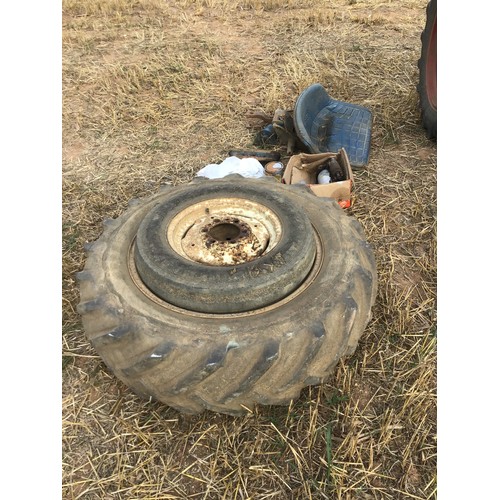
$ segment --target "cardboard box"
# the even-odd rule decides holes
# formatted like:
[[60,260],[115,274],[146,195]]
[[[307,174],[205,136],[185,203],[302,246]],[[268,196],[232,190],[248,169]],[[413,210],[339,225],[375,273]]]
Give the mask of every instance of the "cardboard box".
[[[286,184],[306,183],[316,196],[334,198],[342,208],[349,208],[351,205],[351,192],[354,185],[352,170],[350,164],[346,151],[343,147],[336,153],[330,152],[314,154],[310,154],[302,153],[291,157],[287,164],[281,181]],[[327,184],[318,184],[316,178],[319,171],[324,167],[324,163],[330,158],[335,158],[340,165],[345,175],[345,180],[334,182]]]

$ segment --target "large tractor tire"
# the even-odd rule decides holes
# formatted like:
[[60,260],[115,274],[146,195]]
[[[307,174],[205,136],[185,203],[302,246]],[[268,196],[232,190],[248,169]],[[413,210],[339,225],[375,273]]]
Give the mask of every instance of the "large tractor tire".
[[419,80],[417,88],[420,100],[421,115],[423,127],[425,128],[428,139],[437,140],[437,0],[432,0],[427,4],[426,17],[426,24],[421,36],[421,56],[418,63],[419,73]]
[[204,180],[165,190],[145,200],[132,202],[128,210],[116,220],[107,220],[102,236],[87,248],[87,260],[84,270],[78,274],[81,299],[78,307],[88,339],[106,364],[117,377],[141,396],[158,400],[184,413],[198,413],[206,409],[227,414],[241,414],[259,404],[287,404],[298,397],[303,387],[321,383],[333,370],[340,357],[352,354],[369,320],[376,293],[376,268],[373,254],[357,221],[345,214],[333,200],[317,197],[305,186],[295,187],[232,175],[218,180]]

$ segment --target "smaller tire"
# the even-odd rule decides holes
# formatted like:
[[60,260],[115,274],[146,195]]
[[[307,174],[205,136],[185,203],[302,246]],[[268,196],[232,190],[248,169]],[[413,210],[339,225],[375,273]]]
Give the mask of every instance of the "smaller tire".
[[260,308],[278,301],[293,292],[304,280],[313,265],[315,252],[313,229],[306,215],[280,192],[262,188],[260,183],[254,184],[237,182],[208,183],[196,184],[185,190],[179,190],[154,207],[145,217],[138,230],[135,246],[136,265],[141,278],[155,294],[179,307],[205,313],[236,313]]
[[437,0],[432,0],[427,4],[426,15],[426,24],[421,36],[422,47],[421,48],[421,56],[418,63],[419,72],[419,80],[417,88],[420,100],[421,116],[423,126],[426,131],[428,139],[437,140]]

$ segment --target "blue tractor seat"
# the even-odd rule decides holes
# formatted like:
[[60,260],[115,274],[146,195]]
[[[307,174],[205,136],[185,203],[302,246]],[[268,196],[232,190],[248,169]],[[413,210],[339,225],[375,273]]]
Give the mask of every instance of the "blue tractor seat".
[[364,167],[368,162],[371,141],[372,115],[371,111],[365,107],[336,100],[330,97],[322,85],[317,82],[304,90],[296,101],[293,114],[294,125],[297,136],[311,153],[336,152],[344,148],[347,154],[352,168],[357,169]]

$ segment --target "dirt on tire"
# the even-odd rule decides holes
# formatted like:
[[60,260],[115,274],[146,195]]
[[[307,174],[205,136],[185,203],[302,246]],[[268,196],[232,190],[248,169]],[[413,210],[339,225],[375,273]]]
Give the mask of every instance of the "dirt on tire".
[[[371,308],[375,300],[377,277],[374,256],[358,222],[343,212],[334,200],[316,197],[306,186],[292,187],[277,183],[274,179],[250,180],[237,175],[169,189],[137,203],[116,220],[107,221],[103,235],[90,246],[85,269],[78,275],[81,288],[81,301],[78,307],[89,340],[116,376],[145,399],[152,397],[184,413],[198,413],[206,409],[233,415],[244,414],[259,404],[289,405],[305,386],[321,383],[333,370],[341,357],[353,352],[371,316]],[[283,226],[280,239],[269,252],[249,262],[234,266],[209,266],[188,260],[174,251],[165,237],[176,214],[182,213],[185,206],[198,206],[203,199],[209,207],[228,194],[239,199],[239,207],[247,200],[263,200],[269,210],[276,210]],[[186,302],[183,309],[151,293],[147,283],[140,280],[132,253],[134,243],[145,219],[148,229],[145,243],[164,266],[165,279],[178,268],[178,278],[194,303],[198,301],[209,308],[198,313]],[[300,264],[309,253],[307,242],[308,234],[315,247],[301,285],[275,297],[275,279],[282,290],[283,282],[295,277]],[[268,301],[258,308],[232,313],[231,297],[237,290],[250,301],[255,288]],[[224,315],[213,311],[220,300],[227,308]],[[202,297],[203,289],[214,296],[217,304]],[[179,292],[175,288],[165,297],[175,299]],[[243,217],[234,206],[232,216]],[[217,217],[221,217],[217,211],[209,210]]]

